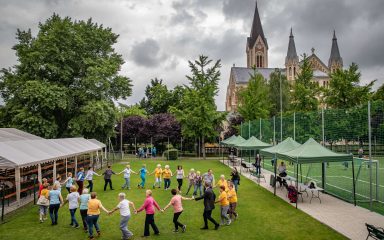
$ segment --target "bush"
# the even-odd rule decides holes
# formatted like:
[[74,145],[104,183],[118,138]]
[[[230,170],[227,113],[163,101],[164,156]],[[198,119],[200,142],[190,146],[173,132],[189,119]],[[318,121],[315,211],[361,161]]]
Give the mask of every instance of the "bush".
[[163,157],[166,158],[168,160],[177,160],[178,158],[178,150],[176,149],[170,149],[165,151],[164,150]]

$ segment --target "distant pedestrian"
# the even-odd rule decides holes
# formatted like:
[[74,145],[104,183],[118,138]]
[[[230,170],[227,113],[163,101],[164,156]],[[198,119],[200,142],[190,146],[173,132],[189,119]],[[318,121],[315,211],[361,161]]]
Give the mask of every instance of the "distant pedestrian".
[[193,196],[196,196],[197,194],[197,190],[199,190],[199,196],[202,196],[203,190],[203,182],[202,177],[200,171],[197,171],[196,174],[194,181],[194,189]]
[[56,183],[55,185],[54,183],[53,188],[50,192],[49,190],[49,211],[52,224],[50,225],[57,225],[58,223],[58,211],[60,207],[61,203],[63,203],[63,199],[61,193],[58,189],[59,189],[59,187]]
[[105,183],[104,186],[104,190],[105,192],[108,184],[109,184],[110,190],[114,190],[112,186],[112,181],[111,177],[112,175],[116,175],[116,174],[111,168],[111,166],[108,166],[106,170],[105,170],[103,174],[104,175],[104,179]]
[[145,225],[144,228],[144,237],[146,237],[150,236],[149,226],[151,225],[155,235],[159,235],[160,233],[155,223],[154,215],[155,213],[155,208],[159,210],[160,212],[160,208],[158,204],[152,196],[152,191],[150,190],[146,190],[146,199],[142,206],[138,209],[136,213],[140,212],[144,210],[146,211]]
[[119,203],[109,214],[113,214],[115,211],[120,210],[120,217],[121,215],[120,222],[120,229],[122,233],[122,240],[126,240],[132,237],[133,233],[128,229],[128,222],[131,218],[130,205],[136,213],[136,209],[134,203],[126,199],[126,194],[124,193],[119,193],[118,197]]
[[74,180],[72,176],[72,174],[73,173],[69,172],[67,173],[67,177],[64,183],[62,184],[65,184],[66,190],[67,188],[68,193],[70,193],[70,189],[73,184]]
[[88,231],[90,240],[94,240],[95,239],[93,235],[93,228],[94,226],[96,230],[99,237],[101,234],[100,228],[98,222],[99,217],[101,208],[104,211],[109,214],[109,210],[105,209],[100,200],[97,199],[97,195],[96,191],[91,193],[91,198],[88,202],[87,221]]
[[176,174],[176,178],[178,183],[178,191],[181,192],[181,188],[183,184],[183,180],[185,177],[184,171],[181,165],[179,165],[178,164],[177,169],[174,174],[175,176]]
[[163,213],[168,207],[169,207],[172,205],[174,210],[173,221],[175,228],[173,232],[177,233],[179,231],[178,228],[180,227],[182,228],[182,232],[185,232],[186,230],[186,225],[179,222],[178,220],[183,211],[182,202],[182,200],[193,200],[193,198],[186,198],[181,196],[176,189],[172,189],[171,192],[171,193],[173,196],[171,200],[162,210]]
[[256,175],[260,175],[261,173],[261,161],[262,161],[261,157],[259,153],[257,153],[255,157],[255,161],[254,165],[256,169]]
[[165,165],[165,169],[163,171],[164,188],[166,190],[168,190],[170,186],[171,182],[172,172],[170,169],[169,165]]
[[203,199],[204,199],[204,211],[203,215],[204,221],[204,226],[200,229],[205,230],[209,229],[208,228],[208,220],[212,222],[215,226],[215,230],[217,230],[218,229],[220,225],[212,218],[212,212],[215,208],[215,199],[216,197],[214,193],[210,184],[206,182],[205,185],[206,190],[205,191],[203,195],[197,198],[194,199],[197,201]]
[[236,167],[234,167],[233,171],[231,173],[231,180],[233,183],[236,191],[237,193],[238,187],[239,183],[240,185],[240,175]]
[[143,164],[141,169],[139,170],[141,181],[141,182],[142,183],[138,184],[138,188],[144,188],[146,180],[146,176],[147,172],[148,172],[146,168],[146,164]]
[[100,176],[102,175],[97,174],[93,169],[93,167],[89,167],[85,177],[85,180],[89,181],[88,182],[88,186],[85,188],[89,188],[89,191],[92,192],[93,192],[93,175]]
[[78,186],[78,193],[81,194],[83,190],[85,177],[84,169],[85,168],[81,167],[78,172],[76,178],[76,182]]
[[157,150],[156,147],[153,147],[152,150],[152,157],[155,158],[157,154]]
[[192,168],[188,174],[187,179],[188,177],[188,189],[186,193],[187,196],[189,192],[192,187],[194,187],[194,182],[196,175],[195,170]]
[[127,190],[131,189],[130,186],[130,180],[131,174],[138,174],[132,170],[130,166],[131,165],[126,165],[126,168],[122,171],[119,173],[117,174],[122,174],[123,172],[124,176],[124,186],[123,184],[122,189],[129,189]]

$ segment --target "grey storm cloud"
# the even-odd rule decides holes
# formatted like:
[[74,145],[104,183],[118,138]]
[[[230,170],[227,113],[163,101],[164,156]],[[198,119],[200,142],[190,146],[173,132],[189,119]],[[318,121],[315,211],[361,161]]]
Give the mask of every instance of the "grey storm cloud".
[[134,62],[138,65],[149,67],[156,67],[166,60],[167,56],[166,55],[161,53],[161,49],[158,43],[153,39],[147,39],[142,42],[137,43],[133,45],[131,52],[131,55]]
[[[130,0],[20,0],[11,1],[0,0],[0,68],[13,66],[16,62],[15,52],[11,48],[16,43],[15,38],[16,29],[32,29],[32,33],[36,36],[38,22],[43,22],[55,12],[62,16],[68,16],[78,20],[85,20],[91,17],[94,21],[112,29],[116,33],[120,35],[118,42],[114,47],[123,57],[125,61],[121,73],[133,79],[133,94],[128,103],[138,102],[143,96],[145,85],[154,77],[162,78],[170,87],[187,82],[185,75],[189,74],[188,60],[196,59],[201,53],[215,60],[222,59],[220,89],[216,101],[219,110],[223,110],[231,65],[246,66],[245,46],[247,37],[250,33],[256,0],[158,0],[154,1]],[[378,79],[376,86],[384,83],[384,0],[371,0],[367,1],[353,0],[258,0],[258,6],[265,35],[269,45],[269,67],[283,67],[289,39],[289,31],[292,26],[298,54],[309,53],[312,46],[323,62],[327,63],[330,54],[332,34],[335,28],[340,50],[346,67],[355,61],[360,67],[363,81],[367,82],[374,79]]]

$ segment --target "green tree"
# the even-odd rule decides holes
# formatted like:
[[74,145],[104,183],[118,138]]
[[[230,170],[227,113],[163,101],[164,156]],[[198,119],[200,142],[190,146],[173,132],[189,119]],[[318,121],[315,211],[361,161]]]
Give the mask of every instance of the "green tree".
[[277,71],[275,71],[270,74],[270,79],[268,84],[269,90],[269,98],[271,103],[270,106],[270,116],[277,116],[279,112],[280,114],[281,109],[280,104],[280,79],[281,81],[281,93],[282,97],[281,99],[282,107],[282,111],[285,112],[289,111],[290,99],[290,95],[291,87],[285,75],[281,74]]
[[238,95],[239,105],[238,110],[240,114],[244,117],[245,121],[253,120],[260,118],[265,118],[269,116],[270,103],[269,98],[269,90],[266,81],[262,75],[257,72],[256,68],[253,68],[253,72],[250,76],[250,78],[246,88],[239,90]]
[[384,100],[384,84],[382,84],[373,95],[373,99],[376,100]]
[[361,73],[359,72],[358,65],[352,62],[348,69],[343,70],[339,69],[330,75],[331,80],[330,81],[329,89],[326,90],[325,95],[326,96],[325,100],[328,106],[334,108],[347,108],[356,106],[366,102],[370,99],[371,95],[372,87],[375,81],[373,81],[364,86],[360,86]]
[[26,31],[17,30],[17,37],[18,43],[13,47],[18,58],[18,63],[14,68],[2,69],[0,77],[0,91],[5,103],[1,114],[4,118],[1,123],[5,126],[19,128],[40,136],[49,138],[75,136],[95,137],[102,140],[114,134],[116,111],[113,100],[124,99],[131,95],[131,82],[128,78],[119,75],[120,68],[124,62],[121,56],[115,52],[113,46],[117,41],[118,35],[114,34],[111,29],[95,23],[90,19],[86,21],[74,21],[68,17],[62,18],[55,14],[43,23],[39,23],[39,32],[34,38],[30,30]]
[[145,97],[141,100],[140,104],[141,108],[145,109],[148,114],[151,115],[161,113],[165,113],[168,111],[169,107],[172,103],[172,95],[171,90],[170,92],[165,84],[164,84],[162,79],[160,79],[154,78],[156,79],[151,79],[151,81],[149,85],[147,85],[145,92]]
[[318,98],[320,94],[318,84],[312,81],[313,77],[313,70],[311,64],[308,59],[304,53],[300,71],[295,81],[293,89],[291,105],[293,111],[299,112],[300,111],[314,111],[318,109],[319,102]]
[[172,107],[170,111],[174,113],[181,124],[182,128],[182,133],[185,138],[201,138],[203,158],[205,158],[205,141],[218,135],[216,130],[218,125],[221,123],[224,118],[224,114],[220,113],[216,110],[216,105],[214,99],[218,92],[218,82],[220,78],[220,73],[219,68],[221,67],[220,60],[213,63],[208,57],[203,55],[193,62],[189,61],[189,66],[191,70],[191,76],[186,76],[190,84],[189,86],[185,86],[184,94],[179,108]]
[[139,104],[136,104],[129,106],[123,104],[122,103],[120,107],[122,108],[119,110],[123,112],[123,114],[122,114],[124,118],[131,116],[137,116],[146,117],[147,115],[146,111],[145,110],[141,108]]

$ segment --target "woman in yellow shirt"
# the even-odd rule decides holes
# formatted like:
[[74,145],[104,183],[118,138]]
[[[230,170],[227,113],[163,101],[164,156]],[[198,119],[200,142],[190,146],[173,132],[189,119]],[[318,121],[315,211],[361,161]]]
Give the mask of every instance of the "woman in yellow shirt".
[[48,188],[49,184],[48,183],[44,183],[42,186],[42,189],[40,193],[40,197],[38,198],[45,198],[45,202],[46,200],[47,204],[40,204],[39,206],[40,212],[39,210],[40,222],[41,223],[47,219],[47,212],[49,204],[49,192]]
[[153,188],[154,190],[156,186],[159,188],[161,188],[161,178],[163,171],[161,167],[161,163],[160,165],[159,163],[153,172],[148,175],[150,175],[154,174],[155,176],[155,183],[153,184]]
[[167,190],[168,190],[170,186],[171,180],[170,180],[172,176],[172,172],[169,167],[169,165],[165,165],[165,168],[162,173],[164,182],[164,189]]
[[227,180],[226,180],[224,175],[221,175],[220,178],[217,183],[216,186],[220,188],[222,186],[226,187],[225,188],[225,191],[228,192],[228,185]]
[[238,215],[236,211],[237,204],[238,198],[237,200],[237,195],[236,191],[234,187],[234,185],[232,182],[228,184],[229,189],[228,193],[229,205],[229,215],[232,220],[234,216],[235,221],[238,217]]
[[94,225],[98,235],[99,237],[100,235],[100,229],[98,223],[98,221],[100,213],[100,208],[104,211],[109,214],[109,211],[103,207],[101,201],[96,198],[97,196],[96,192],[92,192],[91,194],[91,198],[88,202],[87,220],[89,236],[89,239],[93,240],[94,239],[93,232],[93,227]]
[[231,224],[231,220],[228,216],[227,214],[229,209],[229,203],[227,194],[225,190],[225,186],[221,185],[223,186],[220,186],[220,194],[218,200],[214,203],[220,203],[221,211],[221,224],[219,225],[223,225],[225,224],[224,222],[226,219],[226,225],[230,225]]

